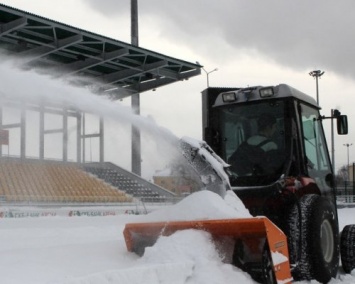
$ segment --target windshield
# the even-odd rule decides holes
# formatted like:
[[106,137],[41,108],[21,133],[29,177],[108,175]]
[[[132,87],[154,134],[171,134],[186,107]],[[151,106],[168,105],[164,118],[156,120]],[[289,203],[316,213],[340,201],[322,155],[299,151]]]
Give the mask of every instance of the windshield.
[[230,169],[232,177],[231,180],[232,185],[264,185],[277,180],[280,176],[283,166],[285,158],[285,105],[284,101],[278,100],[272,100],[254,103],[240,104],[232,105],[219,109],[218,121],[221,140],[221,157],[231,165]]

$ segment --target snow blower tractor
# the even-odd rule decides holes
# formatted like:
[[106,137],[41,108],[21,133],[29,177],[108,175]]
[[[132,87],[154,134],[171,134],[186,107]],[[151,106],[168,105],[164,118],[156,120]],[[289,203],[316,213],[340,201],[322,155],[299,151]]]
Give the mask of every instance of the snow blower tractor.
[[249,273],[256,281],[263,283],[290,283],[294,281],[314,279],[324,284],[337,275],[340,256],[343,270],[348,273],[355,268],[355,225],[347,225],[340,234],[339,229],[334,177],[322,124],[324,119],[336,120],[338,134],[348,134],[347,117],[335,109],[328,118],[319,114],[320,107],[313,98],[287,85],[282,84],[273,87],[231,88],[209,88],[202,92],[203,114],[203,133],[205,142],[197,143],[185,139],[181,141],[181,148],[185,157],[204,182],[205,188],[223,196],[226,190],[232,190],[240,199],[253,217],[241,219],[211,220],[130,224],[126,224],[124,234],[128,250],[143,255],[145,247],[153,245],[160,235],[170,235],[176,231],[192,228],[209,231],[214,238],[228,237],[234,240],[232,264]]

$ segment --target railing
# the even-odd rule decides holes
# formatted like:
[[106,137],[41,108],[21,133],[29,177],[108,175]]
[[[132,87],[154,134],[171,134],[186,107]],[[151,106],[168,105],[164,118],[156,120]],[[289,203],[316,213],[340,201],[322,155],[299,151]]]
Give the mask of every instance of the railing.
[[348,204],[351,203],[355,203],[355,182],[345,181],[344,182],[338,183],[337,186],[336,191],[337,199],[338,203],[344,203]]
[[355,195],[338,195],[337,198],[337,202],[340,203],[355,203]]

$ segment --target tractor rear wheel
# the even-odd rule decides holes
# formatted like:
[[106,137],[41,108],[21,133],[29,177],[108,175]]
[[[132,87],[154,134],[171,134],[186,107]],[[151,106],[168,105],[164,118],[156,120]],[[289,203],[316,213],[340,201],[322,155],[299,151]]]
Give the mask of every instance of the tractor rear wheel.
[[341,260],[343,269],[345,273],[350,273],[354,268],[355,270],[355,225],[349,225],[345,226],[341,234]]
[[325,198],[318,195],[310,194],[302,197],[299,201],[291,210],[288,219],[288,223],[286,232],[288,239],[291,263],[297,266],[291,271],[295,280],[308,280],[315,279],[322,283],[328,282],[331,278],[336,276],[338,270],[339,260],[339,255],[338,226],[337,217],[334,206]]

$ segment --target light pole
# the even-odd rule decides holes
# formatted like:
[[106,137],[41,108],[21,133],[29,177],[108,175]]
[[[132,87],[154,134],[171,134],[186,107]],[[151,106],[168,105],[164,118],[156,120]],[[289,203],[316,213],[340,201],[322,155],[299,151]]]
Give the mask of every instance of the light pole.
[[349,147],[353,145],[351,142],[351,144],[347,143],[346,144],[342,144],[347,147],[347,164],[348,176],[348,180],[350,176],[349,167],[350,169],[349,160]]
[[[309,72],[309,75],[316,79],[316,99],[318,106],[319,104],[319,91],[318,78],[322,78],[320,77],[326,72],[324,71],[318,70],[314,70]],[[331,160],[332,164],[333,172],[335,172],[335,158],[334,139],[334,128],[333,119],[331,119]],[[331,117],[333,117],[333,108],[331,111]]]
[[326,72],[319,70],[316,70],[309,72],[309,75],[315,78],[316,78],[316,89],[317,103],[319,106],[319,93],[318,82],[318,78],[319,78]]
[[213,72],[218,71],[218,68],[216,68],[210,71],[209,72],[205,70],[206,69],[202,67],[202,69],[203,69],[207,76],[207,87],[209,87],[209,74]]

